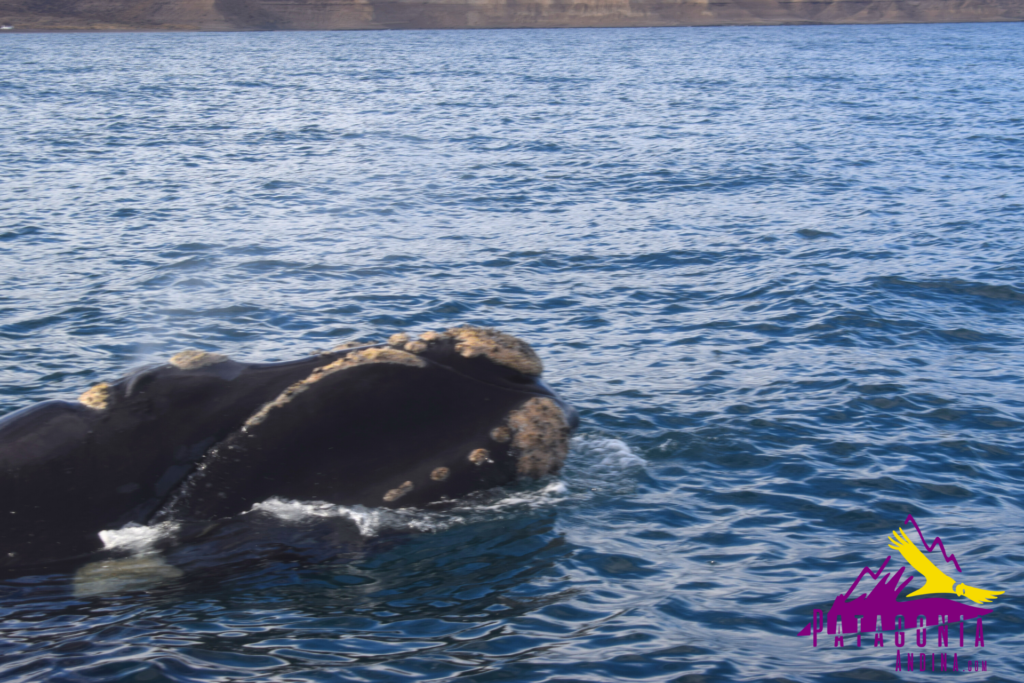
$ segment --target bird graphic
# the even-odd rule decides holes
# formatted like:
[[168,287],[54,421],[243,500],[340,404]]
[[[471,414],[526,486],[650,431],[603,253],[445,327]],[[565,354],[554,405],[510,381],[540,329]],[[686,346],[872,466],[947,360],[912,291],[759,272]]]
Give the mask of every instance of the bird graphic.
[[913,542],[901,528],[888,537],[890,543],[889,547],[899,552],[906,561],[910,565],[926,579],[925,585],[906,597],[912,597],[925,594],[944,593],[954,593],[959,596],[963,596],[978,604],[988,603],[1006,591],[993,591],[972,587],[962,583],[954,586],[956,580],[948,576],[920,551]]

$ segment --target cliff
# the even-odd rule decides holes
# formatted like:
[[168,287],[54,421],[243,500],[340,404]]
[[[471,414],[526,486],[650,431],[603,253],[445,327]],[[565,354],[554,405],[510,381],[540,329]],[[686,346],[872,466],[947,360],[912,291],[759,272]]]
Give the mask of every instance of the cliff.
[[0,0],[0,22],[22,31],[153,30],[158,31],[297,30],[549,27],[605,27],[650,26],[971,22],[1024,20],[1024,0],[536,0]]

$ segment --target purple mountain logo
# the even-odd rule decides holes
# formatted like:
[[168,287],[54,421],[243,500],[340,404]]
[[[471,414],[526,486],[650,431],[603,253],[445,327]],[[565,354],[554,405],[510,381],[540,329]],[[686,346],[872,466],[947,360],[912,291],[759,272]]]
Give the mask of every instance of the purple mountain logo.
[[[827,615],[827,630],[818,618],[820,611],[811,622],[799,632],[800,636],[815,635],[825,629],[829,635],[883,632],[919,627],[922,617],[926,626],[955,623],[989,614],[992,610],[974,606],[950,598],[930,597],[899,601],[898,595],[914,580],[914,576],[903,577],[906,568],[901,568],[894,574],[883,574],[891,559],[891,555],[886,557],[876,572],[865,566],[845,594],[838,595]],[[965,596],[977,603],[989,602],[1001,593],[973,588],[962,583],[954,588],[955,581],[936,566],[915,547],[911,539],[901,530],[889,538],[891,548],[898,550],[911,566],[926,578],[925,586],[907,597],[937,592]],[[940,538],[936,537],[930,545],[925,540],[922,532],[911,515],[903,525],[912,522],[926,550],[930,552],[939,547],[946,565],[952,562],[958,574],[961,570],[955,556],[947,553]],[[866,574],[877,581],[870,591],[850,599],[861,580]]]

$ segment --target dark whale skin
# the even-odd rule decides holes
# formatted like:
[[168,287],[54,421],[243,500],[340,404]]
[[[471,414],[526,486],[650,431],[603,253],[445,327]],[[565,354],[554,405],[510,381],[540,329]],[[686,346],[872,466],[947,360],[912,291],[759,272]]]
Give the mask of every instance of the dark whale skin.
[[[575,411],[542,382],[532,366],[456,351],[456,337],[430,333],[425,342],[400,338],[393,344],[341,349],[286,363],[248,364],[194,351],[183,363],[146,367],[82,396],[81,402],[47,401],[0,418],[0,568],[39,566],[87,556],[103,547],[98,532],[132,523],[218,519],[237,514],[270,497],[387,507],[423,506],[510,482],[518,477],[557,471],[577,419]],[[544,450],[553,451],[554,460],[544,465]],[[540,457],[540,470],[523,464]]]

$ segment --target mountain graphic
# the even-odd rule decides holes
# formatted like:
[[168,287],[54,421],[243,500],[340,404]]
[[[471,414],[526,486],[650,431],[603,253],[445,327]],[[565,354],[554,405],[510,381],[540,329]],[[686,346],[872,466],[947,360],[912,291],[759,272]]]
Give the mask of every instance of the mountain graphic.
[[[921,615],[925,618],[925,625],[932,626],[942,623],[952,623],[989,614],[992,610],[964,604],[948,598],[923,598],[901,601],[896,598],[902,590],[914,577],[909,577],[901,583],[905,569],[901,568],[893,575],[885,573],[870,591],[850,601],[849,596],[860,580],[860,575],[846,593],[837,596],[827,616],[827,633],[833,635],[837,633],[837,624],[841,623],[843,634],[868,633],[909,629],[918,626]],[[876,579],[881,575],[890,558],[886,559],[876,573],[866,567],[862,572]],[[803,636],[812,634],[813,621],[803,628],[798,635]],[[858,616],[861,626],[858,630]],[[897,625],[901,618],[901,625]]]
[[[869,633],[908,629],[917,627],[922,616],[927,626],[933,626],[943,623],[953,623],[989,614],[992,610],[964,604],[954,599],[930,597],[898,601],[898,596],[915,577],[903,578],[905,568],[901,568],[894,574],[882,574],[890,560],[889,555],[875,572],[868,567],[864,568],[845,593],[837,596],[827,616],[827,634],[834,635],[839,633],[839,624],[843,634]],[[930,546],[925,542],[923,534],[912,516],[908,516],[906,523],[912,522],[928,552],[939,546],[946,563],[952,562],[958,573],[961,568],[954,555],[947,554],[940,538],[936,537]],[[870,592],[849,599],[865,574],[877,581]],[[811,635],[814,624],[813,620],[797,634],[801,636]]]

